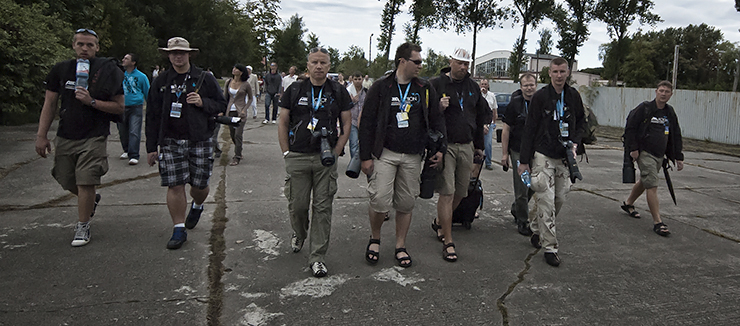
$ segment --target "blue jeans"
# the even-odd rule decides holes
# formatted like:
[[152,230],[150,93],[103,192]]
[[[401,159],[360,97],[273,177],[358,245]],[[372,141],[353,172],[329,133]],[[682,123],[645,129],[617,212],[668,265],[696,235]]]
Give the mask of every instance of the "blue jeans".
[[490,167],[492,163],[491,164],[492,150],[492,135],[496,132],[494,128],[494,124],[491,124],[488,133],[484,135],[485,156],[485,165],[486,167]]
[[351,131],[349,136],[350,156],[352,158],[359,155],[359,130],[357,126],[352,125],[351,127]]
[[142,122],[143,118],[143,103],[142,105],[126,106],[125,109],[123,123],[117,123],[121,145],[124,152],[128,153],[128,157],[139,160],[140,156],[139,152],[140,148]]
[[273,111],[272,118],[271,120],[275,120],[277,119],[278,107],[279,95],[278,97],[276,92],[276,94],[265,93],[265,120],[270,120],[270,104],[272,101]]

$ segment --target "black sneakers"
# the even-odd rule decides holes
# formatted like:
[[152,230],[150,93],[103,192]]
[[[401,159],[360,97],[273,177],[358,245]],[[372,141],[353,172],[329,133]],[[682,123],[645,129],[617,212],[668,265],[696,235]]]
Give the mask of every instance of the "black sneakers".
[[533,247],[540,249],[541,247],[539,234],[532,234],[530,238],[530,241]]
[[185,223],[185,227],[188,229],[193,229],[197,224],[204,209],[205,208],[195,208],[193,207],[194,201],[192,201],[190,206],[190,210],[187,216]]
[[557,267],[560,265],[560,259],[557,253],[549,252],[544,253],[544,255],[547,264],[548,264],[552,266]]
[[187,238],[187,233],[185,227],[175,227],[173,231],[173,234],[171,238],[168,242],[167,245],[167,249],[178,249],[186,242]]

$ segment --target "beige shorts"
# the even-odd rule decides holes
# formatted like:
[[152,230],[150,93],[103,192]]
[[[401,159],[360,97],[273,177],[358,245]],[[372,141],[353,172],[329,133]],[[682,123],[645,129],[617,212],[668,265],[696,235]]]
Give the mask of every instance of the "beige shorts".
[[108,170],[107,151],[107,135],[79,140],[71,140],[60,137],[56,137],[55,142],[55,148],[54,165],[52,169],[52,175],[64,189],[73,192],[77,192],[77,186],[100,185],[102,176],[106,174]]
[[436,183],[436,191],[442,195],[448,195],[452,194],[463,198],[467,196],[468,186],[470,182],[470,176],[473,164],[474,147],[472,142],[463,144],[453,143],[448,143],[447,151],[444,157],[444,169],[437,178]]
[[411,213],[415,204],[415,197],[419,194],[420,190],[421,154],[405,154],[394,152],[384,147],[381,158],[373,158],[374,170],[369,179],[369,183],[367,188],[369,197],[369,206],[374,212],[383,213],[388,213],[392,207],[398,212],[405,213]]
[[658,174],[661,168],[663,160],[645,151],[640,151],[637,161],[640,172],[640,179],[643,186],[647,189],[654,188],[658,186],[659,177]]

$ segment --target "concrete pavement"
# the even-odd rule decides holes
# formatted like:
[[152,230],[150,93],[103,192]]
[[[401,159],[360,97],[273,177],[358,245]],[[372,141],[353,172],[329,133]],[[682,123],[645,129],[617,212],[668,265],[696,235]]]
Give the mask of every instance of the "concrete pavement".
[[[740,158],[695,152],[686,153],[686,170],[672,173],[679,204],[674,207],[664,186],[659,191],[663,218],[673,233],[667,239],[654,234],[644,196],[636,203],[643,219],[630,218],[618,208],[632,186],[621,184],[621,143],[607,140],[588,148],[590,164],[581,163],[584,181],[576,184],[557,220],[562,264],[558,269],[545,264],[542,252],[531,247],[527,238],[518,234],[508,210],[513,199],[510,172],[484,170],[482,176],[485,193],[484,209],[470,231],[456,226],[453,234],[460,260],[454,264],[442,261],[442,248],[429,224],[436,213],[436,200],[418,199],[407,244],[414,265],[406,270],[395,266],[393,217],[383,229],[379,264],[370,267],[363,257],[369,234],[365,177],[350,179],[343,175],[349,157],[339,158],[339,189],[334,204],[332,238],[327,261],[330,276],[315,280],[307,267],[307,248],[295,254],[290,251],[287,203],[282,193],[285,175],[274,124],[262,125],[260,119],[249,119],[245,131],[244,159],[237,167],[227,166],[232,152],[226,127],[219,138],[225,154],[216,164],[203,217],[181,250],[164,249],[172,228],[157,170],[142,163],[134,167],[117,158],[121,151],[114,126],[108,145],[110,169],[98,191],[103,197],[91,226],[92,240],[86,247],[70,247],[76,215],[76,199],[64,192],[50,175],[52,159],[39,159],[32,148],[36,126],[0,127],[0,305],[0,325],[540,325],[735,325],[740,313],[737,308],[740,303]],[[500,146],[495,143],[494,158],[500,159]]]

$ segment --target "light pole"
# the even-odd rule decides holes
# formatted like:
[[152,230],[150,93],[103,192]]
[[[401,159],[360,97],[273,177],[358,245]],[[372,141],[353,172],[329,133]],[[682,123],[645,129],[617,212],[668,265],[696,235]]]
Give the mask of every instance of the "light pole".
[[369,39],[369,43],[368,60],[368,65],[369,67],[372,61],[372,38],[374,34],[372,33],[371,32]]

